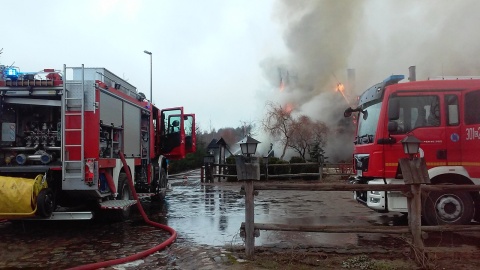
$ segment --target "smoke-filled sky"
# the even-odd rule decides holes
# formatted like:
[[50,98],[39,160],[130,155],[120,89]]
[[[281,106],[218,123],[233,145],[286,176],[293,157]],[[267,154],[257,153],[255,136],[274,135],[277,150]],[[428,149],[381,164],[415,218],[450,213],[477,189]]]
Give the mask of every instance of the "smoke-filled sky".
[[[153,100],[160,108],[184,106],[187,112],[196,113],[198,122],[202,130],[241,126],[242,122],[259,123],[264,113],[266,101],[292,104],[297,112],[328,123],[336,123],[338,114],[347,106],[347,102],[334,90],[337,82],[347,84],[347,93],[352,96],[392,74],[408,74],[408,66],[417,66],[417,79],[440,75],[480,75],[480,64],[477,53],[480,43],[480,33],[475,29],[480,23],[480,1],[472,0],[404,0],[400,1],[388,0],[266,0],[262,1],[246,0],[43,0],[24,0],[20,1],[2,1],[2,30],[0,64],[18,66],[23,71],[34,71],[46,68],[60,68],[65,64],[72,66],[104,67],[126,79],[149,97],[150,59],[143,51],[147,50],[153,52]],[[347,81],[347,69],[355,69],[355,81],[349,85]],[[286,82],[286,89],[280,93],[279,88],[282,81]]]
[[[418,1],[411,0],[395,1],[378,0],[360,1],[339,0],[335,1],[293,1],[283,0],[275,5],[274,18],[281,27],[282,40],[288,50],[284,56],[274,55],[265,59],[261,64],[272,86],[278,84],[278,66],[282,75],[287,80],[285,91],[275,97],[276,101],[282,104],[292,104],[296,113],[307,115],[314,119],[326,122],[335,133],[335,127],[342,118],[343,110],[349,105],[338,92],[333,91],[339,81],[346,85],[347,94],[352,100],[365,89],[393,74],[403,74],[407,79],[409,66],[416,66],[418,80],[441,75],[480,75],[480,59],[476,56],[480,43],[480,34],[476,29],[480,19],[476,12],[480,6],[480,1],[436,1],[432,0]],[[353,146],[351,134],[332,134],[325,150],[332,160],[349,159]],[[354,69],[355,80],[347,80],[347,69]],[[269,99],[268,93],[263,99]]]

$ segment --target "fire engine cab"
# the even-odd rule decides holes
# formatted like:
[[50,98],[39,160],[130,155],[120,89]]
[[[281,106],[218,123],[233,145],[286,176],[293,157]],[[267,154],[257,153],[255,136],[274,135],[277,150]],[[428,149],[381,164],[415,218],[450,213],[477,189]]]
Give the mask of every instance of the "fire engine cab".
[[[421,141],[418,155],[425,159],[431,184],[472,185],[480,185],[480,79],[467,77],[447,77],[435,78],[423,81],[414,81],[399,83],[404,77],[403,75],[393,75],[369,88],[360,96],[358,107],[345,110],[346,118],[356,112],[358,121],[354,146],[353,162],[356,176],[351,179],[352,183],[369,184],[404,184],[399,166],[398,159],[406,157],[401,142],[407,135],[415,137]],[[422,217],[425,223],[430,225],[445,224],[467,224],[480,216],[480,199],[479,192],[456,191],[452,190],[444,192],[431,192],[423,196]],[[354,193],[357,201],[379,212],[400,212],[407,213],[407,198],[399,192],[371,191],[358,191]]]
[[[104,68],[68,67],[64,65],[63,70],[46,69],[39,72],[22,72],[16,67],[0,66],[0,122],[1,128],[0,151],[0,218],[91,219],[94,213],[111,213],[115,219],[128,219],[130,206],[136,203],[127,181],[127,170],[131,173],[136,191],[143,196],[150,196],[154,199],[162,199],[167,189],[167,159],[182,159],[187,153],[195,151],[195,114],[185,114],[182,107],[160,110],[132,85]],[[127,167],[123,166],[121,156],[125,156]]]

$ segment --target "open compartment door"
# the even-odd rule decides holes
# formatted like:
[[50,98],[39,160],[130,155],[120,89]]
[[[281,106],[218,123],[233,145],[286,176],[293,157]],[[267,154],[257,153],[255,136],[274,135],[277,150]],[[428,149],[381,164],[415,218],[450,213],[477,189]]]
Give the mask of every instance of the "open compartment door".
[[185,131],[184,120],[183,107],[164,109],[161,112],[161,116],[160,123],[161,121],[160,140],[160,152],[165,156],[170,159],[175,160],[184,158],[186,154],[185,147]]
[[196,133],[195,118],[195,114],[185,114],[184,117],[185,137],[185,142],[186,140],[185,147],[186,153],[194,153],[196,150]]

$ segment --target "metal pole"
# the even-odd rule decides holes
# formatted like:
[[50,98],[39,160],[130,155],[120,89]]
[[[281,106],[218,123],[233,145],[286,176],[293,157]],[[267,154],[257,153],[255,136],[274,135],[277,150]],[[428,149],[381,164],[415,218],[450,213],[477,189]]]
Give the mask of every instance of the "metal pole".
[[153,69],[152,56],[152,52],[145,50],[144,49],[144,53],[148,54],[150,57],[150,102],[153,103],[153,98],[152,94],[153,86],[152,82],[153,78]]
[[152,105],[153,103],[153,97],[152,93],[153,91],[153,86],[152,82],[153,80],[153,72],[152,57],[152,53],[150,53],[150,98]]

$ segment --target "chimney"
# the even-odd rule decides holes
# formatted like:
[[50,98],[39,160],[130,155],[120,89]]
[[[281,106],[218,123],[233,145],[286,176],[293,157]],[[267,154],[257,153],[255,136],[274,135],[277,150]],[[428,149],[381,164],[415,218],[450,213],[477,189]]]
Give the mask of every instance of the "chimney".
[[410,66],[409,69],[409,75],[408,80],[411,81],[416,81],[416,66]]

